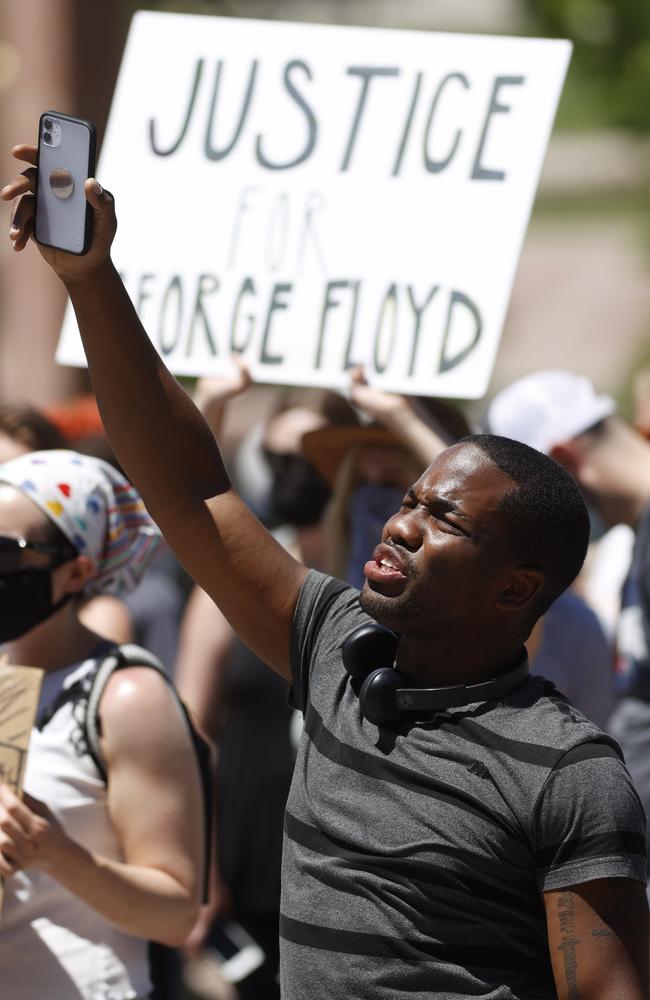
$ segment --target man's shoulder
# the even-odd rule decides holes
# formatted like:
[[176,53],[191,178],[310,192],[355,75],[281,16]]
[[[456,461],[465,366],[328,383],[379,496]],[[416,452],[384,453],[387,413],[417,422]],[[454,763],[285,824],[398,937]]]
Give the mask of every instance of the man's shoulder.
[[361,609],[359,591],[345,582],[315,570],[310,570],[306,576],[301,589],[294,617],[294,629],[314,626],[325,635],[331,631],[339,632],[343,624],[348,620],[353,624],[358,620],[360,625],[365,620],[370,620]]
[[622,757],[618,744],[575,707],[570,701],[553,683],[538,675],[531,675],[521,687],[499,705],[499,711],[494,714],[494,726],[510,738],[546,748],[559,761],[563,754],[582,744],[594,743],[610,745]]
[[322,684],[330,685],[337,682],[343,670],[341,648],[346,638],[359,626],[370,620],[361,608],[358,590],[341,581],[311,569],[304,579],[293,617],[291,640],[292,689],[291,704],[304,712],[311,696],[312,680],[317,676]]

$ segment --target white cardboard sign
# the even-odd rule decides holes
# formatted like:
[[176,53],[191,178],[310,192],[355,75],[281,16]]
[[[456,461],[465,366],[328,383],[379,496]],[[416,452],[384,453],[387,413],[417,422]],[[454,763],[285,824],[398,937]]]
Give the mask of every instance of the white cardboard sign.
[[[364,363],[371,382],[396,391],[466,398],[482,397],[490,378],[516,268],[570,54],[569,42],[272,22],[143,12],[134,16],[107,129],[98,177],[115,194],[120,224],[113,255],[149,336],[175,374],[210,374],[227,369],[232,351],[244,354],[258,381],[342,387],[351,364]],[[72,313],[68,309],[57,358],[62,364],[86,364]]]

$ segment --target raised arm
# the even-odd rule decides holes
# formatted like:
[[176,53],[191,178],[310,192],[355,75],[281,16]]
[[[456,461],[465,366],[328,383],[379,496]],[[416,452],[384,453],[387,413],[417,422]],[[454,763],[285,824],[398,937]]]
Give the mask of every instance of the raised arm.
[[[175,677],[177,688],[195,723],[207,738],[216,742],[224,712],[224,677],[235,640],[233,631],[216,606],[200,588],[195,587],[188,600],[181,627]],[[209,876],[209,897],[184,947],[186,954],[195,956],[204,945],[214,920],[229,909],[230,893],[222,879],[218,867],[217,821],[212,823],[211,866]],[[219,802],[215,802],[215,810],[219,810]]]
[[204,735],[211,740],[215,741],[223,713],[223,689],[224,675],[235,641],[234,633],[222,614],[204,591],[195,586],[187,602],[181,625],[174,678],[179,694],[190,711],[195,722]]
[[591,881],[565,889],[544,893],[550,955],[559,1000],[648,1000],[648,907],[644,884],[625,878],[612,878]]
[[[288,678],[290,625],[297,597],[306,570],[278,545],[232,489],[215,440],[196,407],[163,364],[145,332],[109,255],[116,227],[113,197],[94,180],[86,181],[86,194],[94,214],[94,237],[87,255],[77,256],[39,246],[42,255],[65,284],[76,313],[96,397],[113,451],[141,494],[149,510],[187,570],[218,605],[245,642],[268,664]],[[9,234],[17,251],[24,249],[33,233],[36,147],[15,146],[13,156],[32,165],[2,191],[3,201],[20,197]]]
[[395,436],[414,456],[425,469],[447,447],[447,443],[417,413],[408,397],[388,392],[367,385],[362,369],[356,369],[352,372],[350,397],[352,402],[374,420],[393,432]]

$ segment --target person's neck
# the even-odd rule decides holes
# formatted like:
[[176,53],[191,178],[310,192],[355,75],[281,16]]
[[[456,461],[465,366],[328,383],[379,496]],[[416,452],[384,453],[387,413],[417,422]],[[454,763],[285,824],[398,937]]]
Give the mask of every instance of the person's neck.
[[53,672],[71,664],[85,660],[104,641],[102,637],[88,629],[79,620],[76,602],[68,602],[50,617],[22,636],[7,644],[5,648],[9,663],[16,665],[36,667],[48,672]]
[[519,637],[491,644],[483,639],[474,638],[470,644],[465,640],[451,641],[437,637],[408,635],[402,634],[399,643],[396,664],[398,670],[418,685],[431,687],[480,683],[503,673],[517,664],[524,651],[523,641]]

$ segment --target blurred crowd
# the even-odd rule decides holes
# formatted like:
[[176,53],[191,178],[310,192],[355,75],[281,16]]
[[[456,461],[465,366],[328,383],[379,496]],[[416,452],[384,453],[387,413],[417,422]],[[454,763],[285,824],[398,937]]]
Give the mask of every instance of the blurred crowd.
[[[238,638],[211,599],[188,579],[165,543],[160,543],[139,586],[89,590],[80,610],[82,625],[114,644],[136,644],[153,654],[175,684],[196,729],[215,748],[210,792],[214,818],[207,891],[198,921],[179,947],[156,946],[159,997],[278,998],[278,932],[283,816],[302,719],[289,706],[286,682],[264,665]],[[583,573],[538,622],[527,645],[532,670],[553,682],[575,707],[619,742],[647,813],[650,806],[650,378],[639,375],[634,427],[617,415],[615,403],[579,374],[557,370],[532,373],[505,389],[485,408],[480,429],[521,441],[556,459],[580,484],[592,517],[592,542]],[[384,523],[401,504],[406,489],[446,446],[474,431],[459,406],[440,400],[393,395],[367,386],[362,370],[355,370],[346,396],[321,389],[278,389],[266,419],[248,428],[227,458],[234,483],[254,512],[301,562],[362,587],[364,564],[379,541]],[[28,406],[0,405],[0,462],[4,470],[31,453],[65,449],[115,465],[92,397],[40,413]],[[231,376],[198,380],[194,398],[218,439],[232,398],[255,391],[245,365],[236,365]]]

